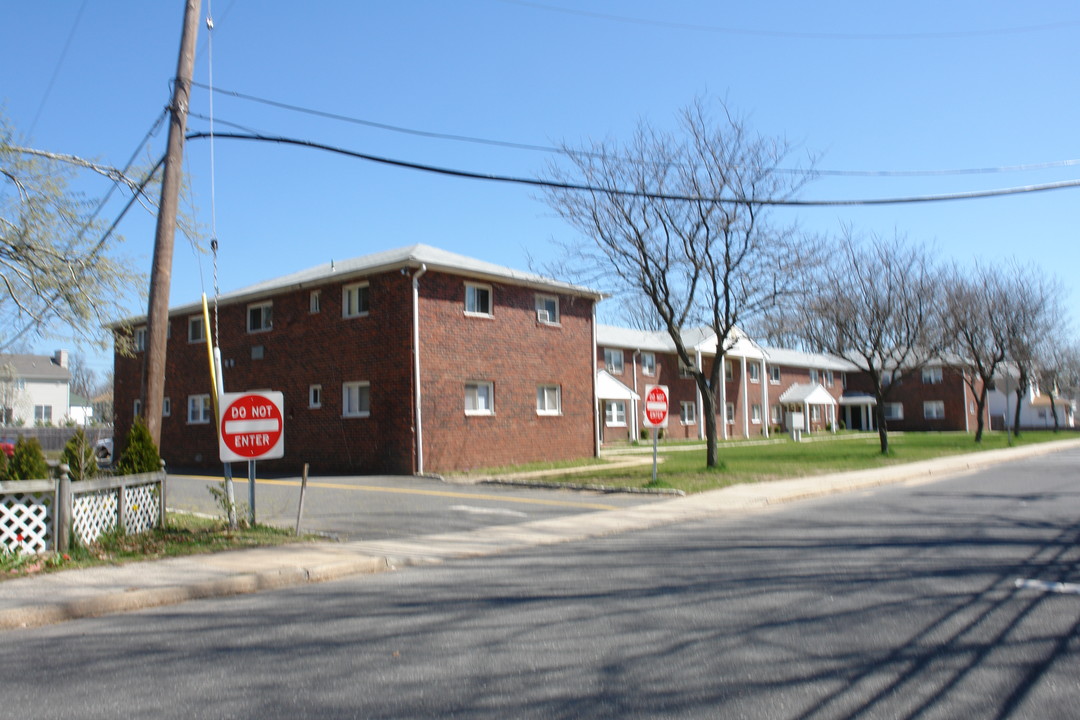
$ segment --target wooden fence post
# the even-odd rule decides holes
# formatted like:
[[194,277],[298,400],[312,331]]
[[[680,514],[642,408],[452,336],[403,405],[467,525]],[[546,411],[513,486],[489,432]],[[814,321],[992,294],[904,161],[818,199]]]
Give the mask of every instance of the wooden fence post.
[[56,525],[55,532],[57,552],[67,552],[70,548],[72,517],[72,503],[69,470],[69,466],[62,463],[59,467],[60,475],[57,483],[56,504]]
[[164,529],[166,525],[166,475],[165,466],[166,464],[164,459],[160,459],[160,481],[159,524],[159,528]]

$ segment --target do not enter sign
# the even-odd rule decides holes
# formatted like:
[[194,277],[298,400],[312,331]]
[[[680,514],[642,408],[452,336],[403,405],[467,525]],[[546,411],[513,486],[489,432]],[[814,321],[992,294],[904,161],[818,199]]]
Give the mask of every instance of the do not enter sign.
[[225,393],[220,396],[219,442],[220,460],[224,462],[281,458],[284,454],[283,429],[283,392],[258,392],[254,393]]
[[666,428],[668,423],[669,404],[668,387],[661,385],[646,385],[644,426],[649,427],[662,427]]

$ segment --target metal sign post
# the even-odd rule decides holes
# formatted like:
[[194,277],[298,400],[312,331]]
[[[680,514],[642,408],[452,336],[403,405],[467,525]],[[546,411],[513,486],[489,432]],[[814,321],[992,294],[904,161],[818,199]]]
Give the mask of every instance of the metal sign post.
[[271,459],[280,458],[284,456],[283,392],[253,392],[249,393],[223,393],[220,398],[219,450],[221,462],[248,461],[250,523],[254,526],[256,518],[255,485],[257,459]]
[[658,429],[667,427],[669,402],[668,387],[663,385],[646,385],[646,391],[644,425],[653,429],[653,460],[652,481],[655,485],[657,479],[657,462]]

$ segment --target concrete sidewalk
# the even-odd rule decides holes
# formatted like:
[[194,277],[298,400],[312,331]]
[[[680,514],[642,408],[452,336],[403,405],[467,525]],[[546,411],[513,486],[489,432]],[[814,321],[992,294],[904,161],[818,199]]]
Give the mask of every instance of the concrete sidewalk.
[[233,551],[38,575],[0,582],[0,629],[21,628],[178,603],[194,599],[249,593],[389,570],[402,566],[432,564],[456,558],[485,556],[534,546],[580,540],[682,522],[739,513],[788,502],[902,482],[930,482],[997,464],[1079,447],[1080,439],[1075,439],[944,458],[877,469],[738,486],[622,509],[461,532],[373,542],[301,544]]

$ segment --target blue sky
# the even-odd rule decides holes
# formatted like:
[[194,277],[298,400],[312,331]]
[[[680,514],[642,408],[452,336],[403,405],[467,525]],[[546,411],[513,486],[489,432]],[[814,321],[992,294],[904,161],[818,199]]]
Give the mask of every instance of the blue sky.
[[[823,170],[896,171],[1003,168],[1080,159],[1080,99],[1074,74],[1080,65],[1080,7],[1073,2],[795,2],[728,3],[676,0],[661,4],[631,0],[421,0],[288,3],[271,0],[202,0],[202,16],[213,14],[212,70],[215,87],[402,128],[539,145],[627,138],[641,118],[663,127],[697,95],[723,98],[759,132],[785,137]],[[517,268],[555,258],[555,241],[575,238],[534,190],[395,169],[304,149],[218,139],[211,197],[210,143],[189,142],[185,156],[195,215],[207,231],[216,224],[221,290],[226,291],[324,262],[421,242]],[[0,6],[6,41],[0,46],[0,104],[31,145],[123,165],[169,100],[169,79],[175,73],[183,0],[8,0]],[[845,224],[862,233],[901,234],[932,245],[944,260],[997,262],[1016,257],[1057,274],[1076,302],[1080,189],[935,204],[781,210],[777,220],[798,220],[807,231],[837,234]],[[213,111],[219,131],[234,130],[227,123],[403,160],[481,172],[534,177],[550,159],[543,153],[421,137],[306,115],[215,93]],[[1031,170],[903,177],[823,176],[803,190],[806,199],[861,199],[984,190],[1076,179],[1080,164]],[[190,303],[213,289],[211,261],[177,237],[172,304]],[[120,226],[133,264],[149,273],[154,220],[135,210]],[[201,24],[196,82],[210,83],[211,55],[206,26]],[[208,91],[196,87],[190,110],[201,117],[211,114]],[[163,129],[142,154],[156,159],[165,147]],[[83,190],[92,198],[106,192],[103,182],[87,177]],[[85,351],[98,371],[111,367],[109,355]],[[207,130],[207,120],[193,116],[188,130]],[[51,354],[55,340],[31,349]]]

